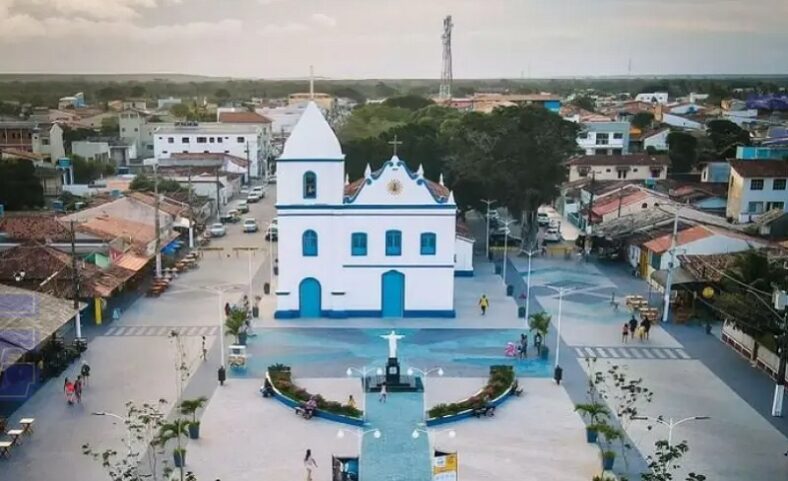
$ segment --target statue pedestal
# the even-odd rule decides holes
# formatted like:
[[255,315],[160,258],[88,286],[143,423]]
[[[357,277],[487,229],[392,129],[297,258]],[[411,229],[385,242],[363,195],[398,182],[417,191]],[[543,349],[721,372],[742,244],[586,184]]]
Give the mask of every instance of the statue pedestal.
[[397,358],[388,358],[385,374],[385,379],[388,386],[399,385],[401,377],[400,374],[400,366],[399,362]]
[[401,369],[400,364],[397,358],[389,357],[387,361],[384,375],[375,377],[373,382],[369,384],[367,388],[368,392],[380,392],[382,384],[386,383],[387,392],[391,393],[402,392],[419,392],[423,391],[423,385],[420,378],[407,376],[401,374]]

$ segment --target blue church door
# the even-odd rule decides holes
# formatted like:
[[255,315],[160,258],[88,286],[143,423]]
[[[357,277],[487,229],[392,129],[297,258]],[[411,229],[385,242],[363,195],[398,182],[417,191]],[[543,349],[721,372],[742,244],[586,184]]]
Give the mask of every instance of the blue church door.
[[404,285],[405,277],[402,273],[395,271],[390,271],[382,274],[382,317],[397,318],[403,317],[405,304],[405,294]]
[[301,318],[313,318],[320,317],[321,313],[321,287],[319,281],[313,278],[306,278],[299,284],[299,313]]

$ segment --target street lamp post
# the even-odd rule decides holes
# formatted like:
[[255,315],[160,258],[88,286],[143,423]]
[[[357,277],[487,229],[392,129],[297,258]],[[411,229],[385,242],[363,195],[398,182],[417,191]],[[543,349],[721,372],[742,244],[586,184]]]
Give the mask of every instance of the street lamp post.
[[663,425],[668,427],[668,445],[672,447],[672,433],[674,428],[683,423],[688,421],[699,420],[707,420],[712,418],[709,416],[693,416],[682,419],[674,422],[673,418],[669,418],[669,420],[665,421],[662,416],[657,417],[645,416],[633,416],[632,419],[635,420],[647,420],[655,422]]
[[508,236],[510,231],[509,229],[509,225],[515,222],[514,218],[509,220],[503,221],[505,227],[504,232],[505,237],[504,240],[504,251],[502,273],[505,287],[508,286],[506,278],[507,269],[508,251]]
[[560,346],[561,325],[562,317],[562,307],[563,297],[565,293],[572,291],[572,289],[568,288],[563,288],[547,285],[543,286],[558,292],[559,298],[556,331],[557,329],[556,340],[556,351],[554,363],[554,368],[559,370]]
[[155,256],[155,261],[156,277],[161,277],[162,274],[161,253],[160,222],[159,215],[159,207],[160,203],[158,187],[158,168],[159,164],[157,159],[153,158],[144,160],[144,165],[152,166],[154,175],[154,208],[155,216],[154,220],[155,238],[155,247],[156,251]]
[[366,378],[368,374],[374,371],[379,376],[383,374],[383,369],[379,367],[375,368],[372,367],[368,368],[365,366],[359,368],[353,367],[348,367],[345,374],[349,377],[355,373],[359,374],[362,380],[362,393],[361,406],[363,418],[366,418]]
[[440,367],[433,368],[424,370],[412,367],[410,367],[407,371],[408,376],[413,376],[417,372],[423,376],[424,380],[424,403],[425,411],[429,410],[428,409],[427,400],[427,396],[426,381],[428,376],[433,373],[437,373],[439,377],[444,375],[444,370]]
[[123,422],[126,427],[127,431],[127,436],[126,443],[129,457],[131,457],[133,454],[132,444],[133,434],[129,425],[128,419],[113,413],[100,411],[102,412],[92,412],[91,414],[95,416],[102,416],[111,417],[120,421]]
[[435,430],[431,431],[425,429],[417,428],[412,431],[411,436],[413,440],[417,440],[423,432],[427,437],[430,450],[430,458],[433,458],[434,449],[433,445],[435,436],[446,433],[450,439],[454,439],[456,436],[456,432],[452,429]]
[[382,434],[379,429],[373,429],[364,431],[362,430],[357,430],[357,431],[345,429],[340,428],[337,432],[337,439],[344,439],[346,432],[355,435],[358,439],[358,446],[359,456],[361,455],[362,441],[363,437],[371,433],[375,439],[381,438]]
[[481,201],[487,205],[487,209],[485,217],[486,217],[486,230],[485,251],[485,255],[489,261],[490,250],[489,249],[490,224],[490,208],[492,204],[496,202],[495,200],[481,199]]

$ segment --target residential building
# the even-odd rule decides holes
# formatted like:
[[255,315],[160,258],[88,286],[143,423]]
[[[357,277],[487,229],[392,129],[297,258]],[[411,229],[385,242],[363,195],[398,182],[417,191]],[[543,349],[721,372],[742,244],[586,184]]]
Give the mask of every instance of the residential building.
[[[279,221],[279,275],[277,284],[275,317],[283,318],[375,316],[392,318],[413,317],[454,317],[454,279],[457,268],[456,249],[456,206],[453,193],[441,184],[425,179],[421,168],[413,172],[395,155],[374,173],[368,167],[361,179],[346,184],[344,158],[339,141],[315,103],[311,101],[286,143],[282,154],[277,161],[277,213]],[[462,266],[463,275],[469,275],[469,266]]]
[[785,186],[788,179],[788,160],[770,160],[750,161],[737,160],[731,162],[731,173],[729,182],[728,197],[726,216],[736,222],[744,223],[752,221],[762,214],[773,209],[787,211],[788,193]]
[[122,108],[125,110],[131,109],[140,110],[147,110],[147,103],[146,99],[142,98],[131,98],[123,101]]
[[595,198],[591,208],[591,223],[595,224],[604,222],[644,210],[669,201],[668,196],[646,189],[637,186],[629,185],[607,194],[601,197]]
[[268,135],[268,130],[257,124],[201,123],[189,122],[169,126],[157,127],[153,134],[154,148],[154,156],[158,159],[165,159],[176,153],[192,154],[201,153],[227,154],[249,161],[248,175],[252,177],[259,177],[264,175],[268,158],[270,142]]
[[143,127],[147,124],[148,113],[132,109],[125,109],[119,113],[119,135],[120,139],[135,145],[137,154],[141,157],[153,157],[153,148],[152,137],[149,132],[147,138],[143,131]]
[[657,116],[659,121],[672,127],[690,130],[704,130],[704,125],[702,122],[678,115],[670,113],[663,113]]
[[37,125],[33,132],[32,143],[33,152],[40,154],[54,162],[61,158],[65,157],[66,153],[63,138],[63,130],[58,123],[42,123]]
[[62,192],[63,186],[63,178],[62,171],[56,167],[55,163],[43,155],[30,152],[11,149],[0,149],[0,159],[16,159],[33,163],[35,170],[35,174],[38,179],[43,191],[44,196],[49,197],[59,196]]
[[601,122],[585,122],[581,123],[581,130],[577,138],[578,146],[584,151],[586,155],[609,155],[613,156],[626,154],[629,150],[630,122],[604,121]]
[[159,159],[159,165],[163,167],[174,167],[182,169],[194,168],[199,169],[211,168],[223,173],[239,174],[243,176],[247,175],[249,163],[246,159],[223,153],[176,153],[167,158]]
[[643,153],[627,155],[584,155],[576,156],[565,162],[569,169],[569,177],[567,181],[571,182],[592,176],[597,180],[649,180],[666,179],[670,161],[667,155],[653,155]]
[[64,110],[69,108],[76,109],[83,108],[87,105],[84,98],[84,95],[81,91],[73,96],[68,96],[60,98],[58,102],[58,110]]
[[314,92],[316,93],[304,92],[300,93],[295,93],[288,95],[287,106],[304,105],[313,100],[323,111],[330,111],[334,108],[335,98],[329,94]]
[[182,103],[182,99],[171,97],[160,99],[157,100],[157,110],[168,110],[175,105],[178,105]]
[[111,150],[108,142],[100,141],[81,140],[72,142],[71,149],[72,154],[88,160],[94,160],[102,162],[109,162],[111,155]]
[[652,103],[667,104],[669,100],[668,92],[650,92],[648,93],[640,93],[635,96],[635,101],[648,103]]
[[701,171],[701,181],[707,183],[723,183],[727,184],[730,178],[731,165],[725,161],[720,161],[718,162],[709,162],[704,164]]
[[105,125],[106,125],[115,121],[113,120],[118,118],[118,112],[108,111],[110,112],[103,112],[93,113],[92,115],[81,117],[79,122],[83,128],[100,129]]
[[775,146],[771,147],[767,146],[738,146],[736,152],[736,159],[743,160],[767,160],[765,159],[779,160],[788,159],[788,146]]
[[667,138],[670,132],[669,128],[650,129],[643,131],[633,128],[630,133],[629,151],[633,153],[653,151],[664,152],[668,150]]
[[36,125],[34,122],[24,121],[0,121],[0,149],[11,149],[29,152],[33,152],[33,135]]
[[675,104],[669,104],[665,106],[665,111],[673,114],[680,115],[694,115],[699,113],[705,110],[704,106],[691,103],[677,103]]

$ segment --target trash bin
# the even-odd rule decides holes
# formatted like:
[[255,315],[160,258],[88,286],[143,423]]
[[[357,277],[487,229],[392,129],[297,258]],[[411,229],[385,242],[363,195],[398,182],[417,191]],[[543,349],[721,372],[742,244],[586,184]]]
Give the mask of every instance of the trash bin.
[[500,275],[502,272],[502,265],[498,263],[496,263],[495,266],[495,274]]
[[255,305],[255,306],[252,307],[252,316],[255,318],[259,318],[259,307]]
[[279,271],[279,269],[278,265],[275,265],[273,269],[274,275],[278,275]]
[[264,284],[264,294],[268,295],[270,292],[270,284],[271,283],[267,282],[265,283]]
[[513,285],[507,285],[506,290],[506,294],[507,296],[511,296],[513,295],[514,287]]
[[520,306],[519,308],[518,306],[518,318],[525,318],[526,310],[524,306]]

